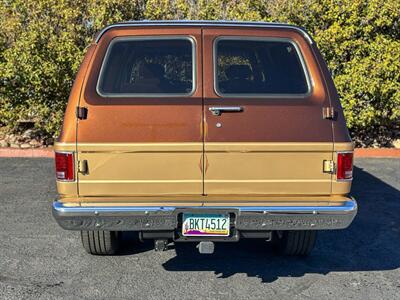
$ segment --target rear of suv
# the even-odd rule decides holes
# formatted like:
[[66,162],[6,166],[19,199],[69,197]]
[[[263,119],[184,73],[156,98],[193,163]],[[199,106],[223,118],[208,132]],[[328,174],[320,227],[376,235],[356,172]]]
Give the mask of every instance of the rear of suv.
[[302,28],[283,24],[230,22],[146,22],[115,23],[101,31],[89,48],[79,71],[70,95],[61,135],[55,146],[57,186],[60,196],[53,204],[53,216],[64,229],[81,231],[83,246],[91,254],[113,254],[117,250],[121,231],[136,231],[142,239],[153,239],[157,250],[163,250],[168,242],[198,242],[202,253],[212,253],[214,242],[237,241],[242,238],[258,238],[273,242],[284,254],[305,255],[312,251],[318,230],[347,228],[358,211],[356,201],[349,196],[352,178],[353,146],[349,137],[339,99],[329,72],[314,42]]

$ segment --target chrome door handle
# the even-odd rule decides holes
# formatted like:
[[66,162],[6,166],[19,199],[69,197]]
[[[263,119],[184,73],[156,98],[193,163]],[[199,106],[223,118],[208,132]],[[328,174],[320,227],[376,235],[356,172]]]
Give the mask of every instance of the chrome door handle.
[[209,111],[213,113],[211,114],[218,116],[222,114],[222,112],[242,112],[243,110],[243,108],[239,106],[230,106],[226,107],[209,107]]

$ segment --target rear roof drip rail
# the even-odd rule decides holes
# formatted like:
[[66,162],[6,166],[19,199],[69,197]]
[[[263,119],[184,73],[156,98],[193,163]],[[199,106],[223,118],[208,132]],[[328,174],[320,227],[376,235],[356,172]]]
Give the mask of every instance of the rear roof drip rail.
[[95,43],[98,43],[103,35],[109,30],[114,28],[125,27],[166,26],[187,26],[210,27],[232,27],[255,28],[266,28],[289,29],[294,30],[300,33],[309,43],[309,44],[313,44],[313,41],[309,34],[302,27],[281,23],[257,22],[250,22],[228,21],[204,21],[200,20],[196,21],[187,20],[171,21],[151,21],[145,20],[143,21],[130,21],[113,24],[106,27],[98,33],[95,39]]

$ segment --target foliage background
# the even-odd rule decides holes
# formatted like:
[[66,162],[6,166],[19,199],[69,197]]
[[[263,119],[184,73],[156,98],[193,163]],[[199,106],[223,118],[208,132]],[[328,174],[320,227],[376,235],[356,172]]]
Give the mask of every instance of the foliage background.
[[56,136],[62,121],[62,117],[73,80],[85,52],[95,33],[108,24],[128,20],[153,19],[175,19],[242,20],[284,22],[305,27],[314,38],[329,66],[339,93],[351,133],[359,146],[390,146],[393,141],[400,138],[400,0],[394,0],[246,0],[82,0],[0,0],[0,126],[10,131],[19,131],[21,122],[30,121],[45,136]]

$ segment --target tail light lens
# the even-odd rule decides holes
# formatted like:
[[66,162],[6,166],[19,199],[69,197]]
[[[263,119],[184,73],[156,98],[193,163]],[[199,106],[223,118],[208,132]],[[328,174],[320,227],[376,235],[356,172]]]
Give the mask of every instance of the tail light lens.
[[74,179],[74,157],[72,152],[57,152],[56,151],[55,156],[56,176],[57,180],[69,181],[73,181]]
[[352,179],[353,175],[353,153],[351,152],[346,152],[340,153],[339,151],[337,159],[337,179],[339,180],[348,179]]

